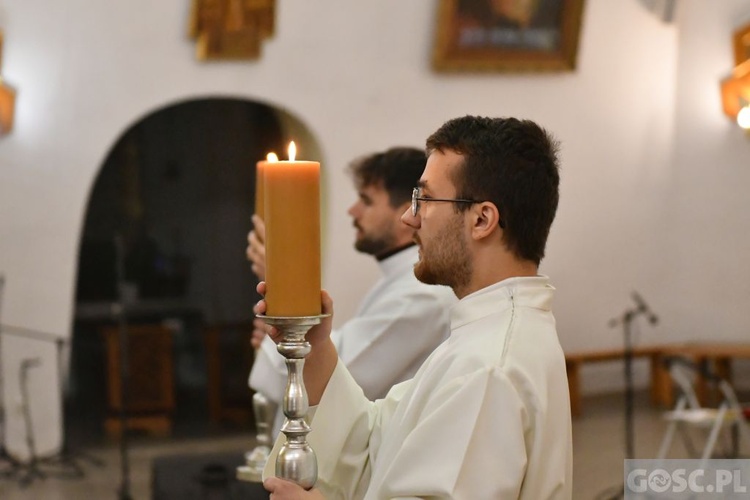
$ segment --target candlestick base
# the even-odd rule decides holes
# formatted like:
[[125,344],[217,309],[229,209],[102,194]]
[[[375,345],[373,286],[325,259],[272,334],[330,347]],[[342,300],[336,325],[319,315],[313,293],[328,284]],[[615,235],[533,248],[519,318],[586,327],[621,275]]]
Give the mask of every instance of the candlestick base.
[[266,323],[277,328],[282,333],[282,341],[277,344],[277,350],[285,357],[288,373],[287,385],[282,406],[286,419],[281,429],[286,438],[286,442],[280,449],[275,466],[276,476],[296,483],[306,489],[312,488],[317,480],[317,461],[314,451],[307,442],[306,436],[312,430],[305,420],[309,407],[308,397],[303,378],[304,359],[312,348],[305,338],[306,333],[314,326],[320,324],[321,320],[329,315],[294,317],[260,316]]
[[271,449],[267,446],[263,445],[259,445],[249,452],[245,453],[245,458],[246,464],[236,468],[236,477],[240,480],[250,482],[262,482],[262,474],[270,455]]
[[251,451],[245,453],[245,458],[246,464],[237,468],[237,478],[244,481],[255,482],[262,482],[262,473],[265,468],[266,464],[271,452],[271,446],[273,442],[272,435],[272,429],[277,407],[277,404],[272,401],[261,392],[256,392],[253,396],[253,411],[257,430],[256,434],[256,438],[258,445]]

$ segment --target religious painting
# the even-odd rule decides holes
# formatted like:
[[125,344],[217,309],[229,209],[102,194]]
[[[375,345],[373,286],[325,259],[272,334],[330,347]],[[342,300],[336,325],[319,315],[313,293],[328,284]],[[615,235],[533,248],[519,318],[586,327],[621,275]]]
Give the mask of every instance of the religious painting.
[[201,60],[230,59],[256,59],[260,57],[261,42],[274,34],[275,0],[192,0],[189,35],[196,40],[196,57]]
[[433,57],[433,67],[439,71],[568,71],[575,69],[584,0],[440,0],[436,40]]
[[749,24],[735,31],[734,38],[735,65],[738,66],[746,61],[750,60],[750,24]]

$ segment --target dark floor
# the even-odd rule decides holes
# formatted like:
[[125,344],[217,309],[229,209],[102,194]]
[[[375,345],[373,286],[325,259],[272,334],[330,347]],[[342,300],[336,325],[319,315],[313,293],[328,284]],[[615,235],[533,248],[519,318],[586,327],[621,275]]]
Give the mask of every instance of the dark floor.
[[[609,493],[621,488],[623,471],[624,445],[624,408],[622,395],[610,395],[584,398],[584,415],[574,420],[573,429],[574,453],[574,499],[587,500],[609,498]],[[136,437],[131,440],[129,452],[130,476],[130,490],[134,499],[151,499],[151,466],[156,458],[180,454],[207,455],[223,452],[240,453],[254,446],[253,432],[222,429],[202,436],[189,432],[169,438]],[[120,455],[117,443],[104,441],[84,448],[87,453],[104,461],[104,466],[99,468],[86,461],[80,462],[86,474],[84,478],[69,480],[53,478],[35,481],[28,488],[22,488],[14,480],[0,480],[0,498],[7,500],[21,500],[42,499],[49,500],[98,499],[117,498],[117,489],[122,483],[122,471]],[[666,429],[662,410],[652,407],[644,394],[638,393],[635,400],[634,437],[636,458],[654,458]],[[669,458],[687,458],[685,447],[676,441]],[[743,445],[742,456],[750,456],[750,446]],[[742,394],[743,400],[748,400],[749,394]]]

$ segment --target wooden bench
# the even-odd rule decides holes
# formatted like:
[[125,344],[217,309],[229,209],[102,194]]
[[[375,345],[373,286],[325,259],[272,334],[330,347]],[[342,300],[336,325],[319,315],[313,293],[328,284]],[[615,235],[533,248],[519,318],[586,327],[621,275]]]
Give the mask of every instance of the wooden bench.
[[[582,403],[580,371],[582,364],[614,361],[624,359],[624,348],[613,349],[565,354],[566,368],[569,386],[572,416],[580,416],[582,412]],[[668,372],[662,370],[664,346],[633,347],[632,353],[633,359],[646,357],[650,358],[651,382],[650,393],[652,402],[659,403],[663,400],[665,385],[671,385]]]
[[[750,343],[695,342],[683,344],[663,346],[662,354],[663,358],[675,356],[680,356],[692,361],[702,370],[706,370],[714,375],[731,383],[732,379],[732,360],[737,359],[750,359]],[[695,389],[697,397],[702,405],[710,405],[718,403],[721,398],[717,387],[704,377],[699,371],[695,381]],[[669,379],[668,367],[661,362],[657,368],[661,372],[656,376],[666,381],[662,385],[659,402],[666,406],[671,406],[674,401],[673,387]]]
[[[731,382],[731,361],[736,358],[750,359],[750,344],[738,343],[697,342],[693,343],[672,344],[636,347],[632,351],[633,358],[649,357],[650,361],[650,399],[653,404],[663,407],[671,407],[674,402],[674,388],[665,360],[670,357],[679,356],[691,360],[701,367],[709,368],[719,377]],[[569,386],[572,416],[579,416],[582,412],[580,370],[583,364],[620,360],[624,358],[624,348],[566,354],[566,364]],[[697,395],[702,404],[710,404],[713,394],[708,380],[699,373],[695,382]]]

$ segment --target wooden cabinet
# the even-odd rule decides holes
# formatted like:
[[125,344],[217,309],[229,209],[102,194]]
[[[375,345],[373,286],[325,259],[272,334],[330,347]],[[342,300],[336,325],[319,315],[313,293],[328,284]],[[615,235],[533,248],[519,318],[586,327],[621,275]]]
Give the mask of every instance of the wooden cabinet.
[[[170,327],[160,324],[127,325],[127,373],[126,424],[129,429],[137,429],[160,435],[170,434],[172,427],[172,416],[175,406],[173,338],[173,332]],[[109,326],[102,329],[104,338],[107,363],[107,416],[105,420],[105,429],[108,435],[116,437],[122,432],[120,413],[123,403],[121,357],[122,349],[119,326]]]
[[254,357],[254,353],[250,342],[252,331],[252,323],[242,323],[238,324],[222,324],[205,327],[205,339],[207,362],[209,415],[212,422],[228,421],[242,425],[252,422],[252,392],[248,385],[248,379]]

